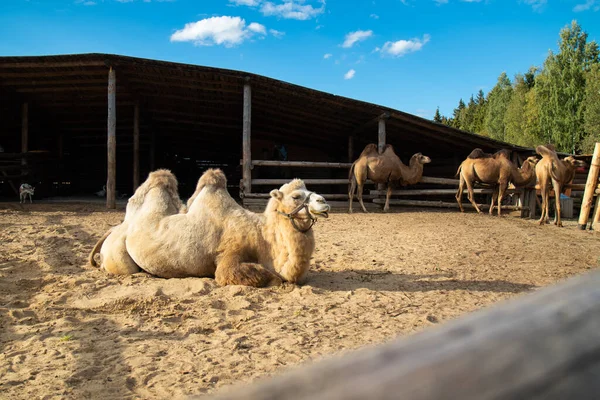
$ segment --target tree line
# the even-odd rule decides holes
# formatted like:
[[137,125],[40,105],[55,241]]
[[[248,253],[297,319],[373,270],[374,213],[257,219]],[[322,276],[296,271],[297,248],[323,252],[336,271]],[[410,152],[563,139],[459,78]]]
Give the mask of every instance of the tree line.
[[542,67],[533,66],[525,73],[516,75],[512,82],[505,72],[501,73],[495,86],[486,94],[481,90],[466,103],[461,98],[451,117],[442,116],[437,108],[433,121],[521,146],[533,147],[542,143],[553,143],[559,151],[571,153],[591,153],[595,142],[600,142],[600,69],[599,46],[595,41],[588,41],[588,34],[574,21],[560,31],[559,48],[557,53],[550,51]]

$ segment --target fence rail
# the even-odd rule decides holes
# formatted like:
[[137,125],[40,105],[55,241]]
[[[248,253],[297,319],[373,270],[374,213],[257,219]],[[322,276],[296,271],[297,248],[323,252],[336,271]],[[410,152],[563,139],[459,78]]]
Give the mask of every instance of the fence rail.
[[406,400],[553,399],[596,399],[600,389],[600,271],[595,271],[563,283],[477,312],[409,337],[399,339],[387,344],[297,368],[282,375],[254,384],[227,390],[214,396],[214,400],[326,400],[354,400],[363,399],[384,400],[400,398]]

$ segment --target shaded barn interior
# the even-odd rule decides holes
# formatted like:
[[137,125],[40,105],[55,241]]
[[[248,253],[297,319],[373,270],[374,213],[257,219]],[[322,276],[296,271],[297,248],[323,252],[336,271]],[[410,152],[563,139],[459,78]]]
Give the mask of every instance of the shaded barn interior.
[[[366,144],[378,142],[378,122],[382,114],[386,116],[386,138],[406,164],[413,153],[420,152],[432,158],[432,163],[425,166],[425,175],[435,177],[453,177],[460,162],[477,146],[490,153],[505,147],[524,157],[532,154],[532,150],[507,144],[438,124],[419,117],[381,106],[329,94],[245,72],[104,54],[71,55],[30,57],[0,57],[0,145],[4,151],[0,156],[0,196],[15,198],[14,187],[25,181],[36,186],[36,197],[65,196],[93,196],[107,182],[107,92],[109,67],[116,73],[116,188],[121,195],[132,193],[134,180],[134,128],[136,107],[139,113],[139,174],[142,182],[150,171],[157,168],[170,168],[179,180],[181,197],[186,198],[193,192],[198,177],[208,167],[220,167],[226,172],[232,197],[239,198],[240,192],[244,90],[245,83],[251,87],[251,159],[256,160],[278,160],[346,163],[355,159]],[[310,168],[254,166],[251,179],[291,178],[295,177],[345,179],[348,175],[348,168]],[[321,185],[314,189],[324,193],[347,193],[347,186],[338,185]],[[252,192],[269,192],[273,185],[252,186]]]

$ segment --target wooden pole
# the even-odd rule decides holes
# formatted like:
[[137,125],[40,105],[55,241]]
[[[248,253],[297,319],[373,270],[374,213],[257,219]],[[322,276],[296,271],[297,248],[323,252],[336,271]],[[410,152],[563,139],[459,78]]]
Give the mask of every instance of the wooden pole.
[[115,70],[111,67],[109,72],[108,93],[108,107],[107,130],[107,170],[106,199],[106,207],[112,209],[116,208],[115,191],[116,193],[116,75]]
[[[385,116],[382,116],[378,121],[378,154],[382,154],[385,148],[386,142],[386,125]],[[377,185],[378,190],[382,190],[386,188],[386,184],[381,183]]]
[[[598,180],[600,169],[600,143],[596,143],[587,179],[578,223],[578,228],[582,230],[586,229],[589,216],[595,191],[598,184]],[[556,200],[560,202],[558,194]]]
[[348,162],[351,163],[354,161],[354,138],[353,136],[349,136],[348,139]]
[[251,153],[251,87],[247,80],[244,86],[243,105],[243,193],[251,193],[251,170],[252,166]]
[[134,114],[133,137],[133,193],[139,186],[140,182],[139,159],[140,141],[139,118],[139,104],[135,104],[134,109]]
[[379,154],[382,154],[385,148],[386,142],[386,125],[385,118],[381,117],[378,122],[378,150]]
[[211,399],[248,400],[343,400],[367,399],[440,400],[452,399],[469,400],[494,399],[595,399],[600,391],[598,372],[600,368],[600,336],[598,332],[600,321],[600,271],[595,271],[554,286],[546,288],[426,329],[414,335],[307,365],[249,385],[245,384],[218,393]]
[[[21,153],[28,153],[28,132],[29,134],[28,125],[28,103],[22,103],[22,109],[21,144]],[[24,155],[21,160],[22,166],[27,166],[27,160]],[[24,168],[21,172],[22,175],[25,175],[28,171]]]
[[596,199],[595,207],[593,216],[593,220],[591,226],[595,231],[600,231],[600,195],[598,195]]

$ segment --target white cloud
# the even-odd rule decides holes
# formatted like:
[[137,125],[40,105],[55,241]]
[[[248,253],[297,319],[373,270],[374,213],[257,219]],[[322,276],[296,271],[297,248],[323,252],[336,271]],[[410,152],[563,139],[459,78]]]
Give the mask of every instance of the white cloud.
[[448,3],[448,0],[434,0],[437,5],[446,4]]
[[285,34],[285,32],[279,31],[274,29],[270,29],[269,32],[272,35],[277,38],[280,38],[284,36]]
[[599,11],[600,9],[600,1],[596,0],[587,0],[585,3],[576,5],[573,9],[574,12],[580,12],[587,11],[591,9],[594,11]]
[[324,59],[328,59],[332,57],[332,54],[330,53],[328,53],[323,56]]
[[370,14],[370,18],[377,19],[379,19],[379,16],[376,14]]
[[260,1],[258,0],[229,0],[229,2],[239,6],[249,6],[251,7],[259,5]]
[[351,32],[346,35],[342,47],[346,48],[350,48],[351,47],[356,43],[360,41],[366,40],[367,38],[371,37],[373,33],[371,30],[366,31],[362,31],[358,30],[360,31]]
[[480,2],[483,0],[460,0],[463,2],[473,3],[474,2]]
[[547,0],[522,0],[524,3],[531,6],[533,10],[538,11],[539,11],[547,4]]
[[85,6],[93,6],[97,4],[97,2],[96,1],[88,0],[78,0],[74,3],[79,4],[81,4]]
[[209,18],[186,24],[183,29],[177,30],[170,38],[171,42],[192,42],[196,45],[205,46],[210,46],[215,44],[230,47],[237,45],[250,38],[256,34],[266,36],[266,29],[263,25],[256,23],[252,23],[246,26],[245,20],[239,17],[222,16]]
[[409,53],[418,51],[422,49],[425,44],[429,42],[431,35],[425,34],[422,39],[415,38],[408,40],[399,40],[395,42],[389,41],[385,43],[381,49],[376,49],[376,51],[380,51],[382,54],[386,54],[395,57],[400,57],[404,55]]
[[344,75],[344,79],[347,80],[349,80],[353,78],[355,76],[355,72],[357,72],[353,69],[351,69]]
[[253,22],[248,25],[248,30],[252,32],[264,35],[266,35],[266,29],[264,25],[257,23]]
[[282,0],[284,1],[278,4],[269,1],[263,2],[260,10],[263,15],[268,16],[274,16],[286,19],[305,20],[311,19],[323,13],[325,9],[325,0],[320,0],[321,6],[317,8],[310,4],[306,4],[306,0]]

